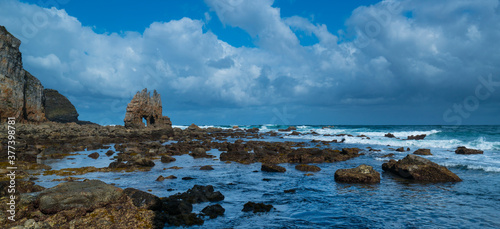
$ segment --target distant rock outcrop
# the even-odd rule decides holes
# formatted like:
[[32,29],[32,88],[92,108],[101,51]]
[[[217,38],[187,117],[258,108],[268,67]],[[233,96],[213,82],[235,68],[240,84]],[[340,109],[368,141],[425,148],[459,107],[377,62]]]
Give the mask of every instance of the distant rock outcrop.
[[10,117],[14,117],[19,121],[39,122],[46,121],[43,103],[44,102],[43,87],[39,80],[23,69],[22,58],[19,48],[21,41],[8,32],[5,27],[0,26],[0,113],[0,121],[3,122]]
[[[151,96],[147,89],[143,89],[143,90],[135,95],[132,100],[128,105],[126,111],[126,115],[124,121],[126,128],[133,128],[156,127],[171,127],[171,122],[169,118],[162,115],[162,109],[161,96],[154,89],[153,96]],[[146,126],[143,122],[143,118],[146,122]]]
[[78,122],[78,118],[79,114],[74,106],[66,97],[61,94],[56,90],[50,89],[44,89],[45,99],[45,114],[47,119],[51,121],[64,123],[73,122]]

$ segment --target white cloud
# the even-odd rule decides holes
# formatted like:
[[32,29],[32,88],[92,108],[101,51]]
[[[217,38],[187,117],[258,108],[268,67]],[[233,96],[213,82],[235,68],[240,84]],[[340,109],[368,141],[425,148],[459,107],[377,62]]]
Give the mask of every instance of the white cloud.
[[[212,18],[206,13],[204,21],[184,18],[167,22],[153,22],[145,31],[104,34],[98,34],[62,10],[46,9],[12,0],[0,1],[0,23],[23,42],[21,49],[24,55],[25,67],[41,80],[46,87],[57,89],[76,98],[80,96],[108,97],[115,98],[124,103],[137,91],[145,87],[158,90],[164,96],[164,103],[222,107],[271,105],[282,103],[296,103],[306,105],[369,104],[413,101],[413,94],[424,94],[430,99],[446,94],[451,98],[461,96],[466,88],[477,83],[477,77],[491,74],[500,75],[500,47],[499,0],[422,1],[412,0],[397,1],[387,0],[368,7],[359,7],[346,22],[347,28],[339,34],[332,34],[323,23],[314,24],[308,19],[297,16],[283,18],[272,0],[205,0],[224,25],[242,28],[255,39],[256,48],[234,47],[220,39],[211,32],[204,32],[203,28]],[[304,32],[318,37],[318,43],[308,46],[301,46],[295,32]]]

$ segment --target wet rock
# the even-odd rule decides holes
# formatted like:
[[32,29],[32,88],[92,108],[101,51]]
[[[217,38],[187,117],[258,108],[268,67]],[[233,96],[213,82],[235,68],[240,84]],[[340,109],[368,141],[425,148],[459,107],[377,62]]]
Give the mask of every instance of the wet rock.
[[99,157],[99,153],[95,152],[90,154],[87,156],[93,159],[97,159]]
[[416,136],[412,135],[407,137],[407,140],[423,140],[426,136],[426,134],[421,134],[423,135],[414,135]]
[[194,187],[190,189],[186,192],[178,194],[171,196],[171,198],[180,199],[184,200],[190,203],[213,202],[221,201],[224,200],[224,196],[218,191],[214,193],[214,189],[212,185],[203,186],[199,185],[194,185]]
[[435,182],[457,182],[462,180],[458,176],[450,171],[445,167],[437,164],[427,159],[411,154],[409,154],[404,158],[398,161],[392,159],[388,162],[383,164],[382,167],[384,171],[388,171],[398,175],[404,178],[409,179],[420,181]]
[[394,153],[391,153],[381,156],[381,158],[392,157],[396,156],[395,155]]
[[170,176],[165,177],[165,179],[177,179],[177,177],[173,175],[168,175]]
[[394,151],[400,152],[404,152],[407,151],[403,148],[405,147],[402,147],[398,148]]
[[225,209],[219,204],[215,204],[217,205],[211,205],[204,208],[201,212],[208,216],[212,219],[216,218],[219,216],[220,216],[224,215]]
[[215,156],[209,155],[207,154],[204,148],[195,148],[190,155],[194,158],[212,158]]
[[413,154],[418,155],[432,155],[431,150],[429,149],[420,149],[416,150]]
[[222,153],[220,155],[220,160],[223,161],[233,161],[245,164],[251,163],[255,162],[255,154],[249,153],[245,151],[230,151],[232,152]]
[[380,183],[380,174],[376,171],[371,166],[365,165],[361,165],[357,167],[350,169],[340,169],[336,171],[334,176],[335,180],[335,181],[345,183]]
[[197,178],[189,177],[183,177],[182,180],[192,180]]
[[82,209],[88,211],[104,206],[118,200],[122,195],[122,190],[118,188],[98,180],[89,180],[81,182],[77,181],[62,183],[52,188],[44,190],[37,197],[38,207],[43,214],[53,214],[65,210],[76,208]]
[[294,131],[289,135],[295,135],[293,136],[301,135],[301,133],[296,131]]
[[289,131],[293,131],[297,130],[296,127],[292,126],[290,126],[286,129],[279,129],[278,131],[286,132]]
[[160,157],[162,158],[160,159],[162,163],[169,163],[177,160],[173,157],[166,155],[164,155]]
[[[151,96],[147,89],[143,89],[142,91],[137,93],[133,98],[131,102],[127,106],[126,113],[124,121],[126,128],[142,128],[147,127],[149,128],[154,127],[167,128],[171,128],[171,123],[170,119],[166,116],[162,116],[162,107],[161,96],[154,89],[153,96]],[[142,122],[145,118],[147,126]]]
[[315,172],[322,171],[320,170],[322,169],[317,166],[313,165],[299,164],[300,165],[296,165],[295,168],[297,170],[307,172]]
[[393,134],[389,133],[388,133],[384,135],[385,137],[390,138],[395,138],[395,136]]
[[155,165],[155,163],[151,160],[144,158],[140,158],[136,160],[133,162],[133,166],[134,165],[141,167],[154,167]]
[[109,157],[110,156],[112,156],[115,152],[111,150],[109,150],[104,154]]
[[163,203],[163,209],[167,214],[172,215],[188,214],[192,212],[193,208],[192,204],[186,201],[184,201],[168,197]]
[[274,207],[273,206],[269,204],[269,205],[263,203],[247,202],[242,210],[244,212],[251,212],[255,213],[262,212],[267,212],[271,211]]
[[113,161],[115,162],[111,162],[108,166],[108,168],[114,168],[112,169],[121,168],[125,168],[130,167],[125,163],[124,163],[121,161]]
[[460,147],[458,147],[455,152],[457,154],[463,154],[467,155],[474,154],[483,154],[483,150],[469,149],[463,146]]
[[290,189],[288,190],[284,190],[284,193],[296,193],[296,190],[294,189]]
[[283,167],[273,164],[262,164],[261,169],[261,171],[268,172],[282,172],[280,173],[286,172],[286,169]]
[[204,165],[206,166],[203,166],[199,169],[202,170],[214,170],[212,166],[208,165]]
[[164,177],[161,175],[155,180],[160,182],[165,180],[165,177]]
[[186,129],[189,131],[202,131],[202,129],[193,123],[194,124],[192,124]]
[[160,198],[154,195],[137,189],[132,188],[128,188],[124,190],[123,189],[123,193],[130,197],[132,200],[133,204],[137,207],[142,209],[155,210],[160,210],[162,207],[162,202]]
[[174,226],[179,226],[183,225],[187,226],[202,225],[204,224],[204,220],[200,218],[194,213],[191,213],[187,214],[183,214],[172,216],[167,216],[167,223]]

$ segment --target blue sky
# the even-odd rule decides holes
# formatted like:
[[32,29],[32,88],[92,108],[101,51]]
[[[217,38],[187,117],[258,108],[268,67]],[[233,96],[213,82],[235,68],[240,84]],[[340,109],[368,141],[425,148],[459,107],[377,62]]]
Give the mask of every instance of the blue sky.
[[[176,124],[317,124],[500,124],[500,43],[500,9],[498,0],[445,0],[437,2],[424,0],[346,1],[264,0],[147,1],[5,0],[0,2],[0,23],[23,42],[21,48],[25,68],[42,81],[44,87],[58,90],[69,98],[77,108],[81,120],[88,120],[102,124],[122,124],[126,105],[137,91],[145,87],[158,90],[162,96],[164,112]],[[44,1],[56,4],[43,5]]]

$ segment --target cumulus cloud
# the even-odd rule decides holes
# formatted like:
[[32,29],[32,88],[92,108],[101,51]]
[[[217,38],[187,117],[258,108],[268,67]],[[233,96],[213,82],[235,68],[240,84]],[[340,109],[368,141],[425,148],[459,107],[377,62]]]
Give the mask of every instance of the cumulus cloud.
[[[479,84],[478,77],[492,74],[500,78],[500,43],[500,13],[498,0],[457,0],[429,1],[407,0],[400,1],[386,0],[371,6],[363,6],[354,10],[342,31],[335,33],[323,23],[297,16],[283,18],[272,0],[205,0],[207,4],[224,25],[244,29],[254,40],[256,48],[234,47],[202,28],[211,20],[216,20],[205,14],[205,21],[186,18],[164,22],[153,22],[144,31],[98,34],[62,10],[21,3],[15,0],[0,1],[0,23],[23,42],[21,48],[26,68],[39,78],[46,87],[57,89],[77,101],[76,106],[89,113],[98,108],[100,113],[123,114],[123,108],[135,92],[143,88],[156,89],[161,93],[166,107],[188,109],[196,107],[228,108],[241,107],[260,107],[292,103],[299,107],[392,104],[419,104],[439,101],[445,106],[474,93],[475,85]],[[299,44],[298,31],[318,38],[318,43],[306,46]],[[104,102],[113,106],[101,106]]]

